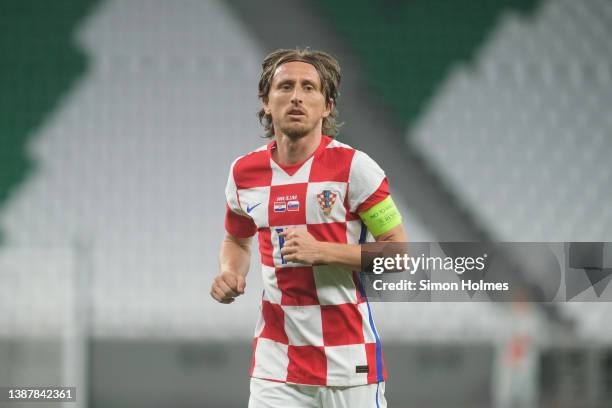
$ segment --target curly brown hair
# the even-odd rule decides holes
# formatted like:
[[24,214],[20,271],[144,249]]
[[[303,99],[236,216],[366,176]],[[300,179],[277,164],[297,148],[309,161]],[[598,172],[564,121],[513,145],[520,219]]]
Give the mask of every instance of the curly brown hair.
[[[296,61],[304,62],[314,66],[318,73],[321,81],[322,92],[325,98],[326,103],[332,103],[332,110],[328,117],[323,118],[322,128],[322,132],[327,135],[332,137],[336,136],[342,123],[338,121],[339,114],[336,108],[337,99],[339,94],[339,86],[341,79],[341,72],[339,63],[333,56],[321,51],[311,50],[308,48],[302,49],[296,48],[295,50],[287,49],[279,49],[269,54],[264,60],[262,64],[262,71],[259,83],[259,98],[266,103],[272,82],[274,74],[279,66],[289,62]],[[265,137],[270,138],[274,136],[274,128],[271,115],[266,114],[263,108],[257,114],[260,122],[264,127],[266,132]]]

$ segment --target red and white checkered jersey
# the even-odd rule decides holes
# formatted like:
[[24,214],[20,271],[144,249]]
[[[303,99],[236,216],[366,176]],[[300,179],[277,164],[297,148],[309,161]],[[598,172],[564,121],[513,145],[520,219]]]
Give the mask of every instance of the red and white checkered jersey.
[[367,231],[357,214],[368,209],[388,196],[388,186],[384,172],[368,155],[324,135],[319,146],[309,160],[294,166],[281,166],[272,158],[273,142],[237,159],[232,165],[226,189],[227,207],[225,229],[235,237],[248,237],[258,232],[264,289],[261,306],[261,314],[255,330],[254,348],[250,373],[252,377],[298,384],[338,386],[353,386],[384,381],[386,376],[379,339],[358,273],[330,265],[313,266],[285,261],[280,252],[285,240],[278,234],[290,226],[305,227],[317,240],[353,244],[363,242]]

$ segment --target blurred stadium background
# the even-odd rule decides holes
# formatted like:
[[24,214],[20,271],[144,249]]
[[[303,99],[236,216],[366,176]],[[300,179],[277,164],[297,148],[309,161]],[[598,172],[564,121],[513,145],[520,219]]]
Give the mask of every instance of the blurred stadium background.
[[[264,142],[257,119],[256,87],[262,58],[274,48],[304,46],[325,50],[340,58],[344,73],[339,109],[346,124],[339,139],[369,153],[386,169],[411,241],[612,241],[612,2],[608,0],[480,0],[460,1],[340,0],[334,1],[164,0],[3,0],[0,13],[0,385],[77,385],[79,407],[246,407],[251,344],[261,289],[257,268],[250,273],[246,295],[230,306],[216,305],[207,293],[217,269],[217,254],[223,230],[224,185],[231,160]],[[373,305],[390,376],[386,395],[391,407],[609,407],[612,396],[612,332],[610,303],[574,303],[559,304],[429,303],[379,303]]]

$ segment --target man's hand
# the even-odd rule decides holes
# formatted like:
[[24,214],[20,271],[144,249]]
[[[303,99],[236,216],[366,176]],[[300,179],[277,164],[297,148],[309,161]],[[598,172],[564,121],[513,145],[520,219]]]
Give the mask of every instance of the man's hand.
[[213,298],[219,302],[225,304],[229,304],[233,302],[237,296],[244,294],[246,283],[245,277],[243,275],[230,273],[226,272],[222,272],[215,278],[211,287],[210,293]]
[[220,303],[228,304],[233,302],[236,297],[243,294],[246,286],[246,276],[248,272],[250,261],[250,249],[251,237],[240,238],[227,233],[222,241],[219,259],[220,263],[219,268],[220,272],[215,278],[212,284],[210,292],[211,296]]
[[323,243],[317,240],[304,228],[289,227],[289,228],[278,235],[285,237],[285,240],[281,253],[286,261],[301,263],[309,265],[314,265],[324,263],[322,256]]

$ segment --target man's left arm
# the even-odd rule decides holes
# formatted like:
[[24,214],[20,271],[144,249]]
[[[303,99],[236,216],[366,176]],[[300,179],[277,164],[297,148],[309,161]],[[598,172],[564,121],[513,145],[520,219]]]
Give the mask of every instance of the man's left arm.
[[[365,153],[356,151],[352,161],[349,175],[348,202],[348,210],[357,214],[370,232],[378,242],[406,242],[406,236],[402,223],[401,216],[390,195],[386,177],[381,167]],[[311,265],[322,264],[338,265],[353,270],[361,270],[361,248],[359,244],[347,244],[317,241],[305,228],[290,228],[281,234],[286,239],[281,252],[285,260]]]
[[[313,265],[322,264],[328,264],[337,265],[352,270],[361,270],[361,246],[358,244],[346,244],[318,241],[304,228],[290,228],[281,234],[285,237],[285,243],[281,252],[285,260],[295,262]],[[406,242],[406,235],[402,224],[400,223],[387,231],[373,237],[378,242]]]

